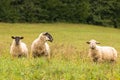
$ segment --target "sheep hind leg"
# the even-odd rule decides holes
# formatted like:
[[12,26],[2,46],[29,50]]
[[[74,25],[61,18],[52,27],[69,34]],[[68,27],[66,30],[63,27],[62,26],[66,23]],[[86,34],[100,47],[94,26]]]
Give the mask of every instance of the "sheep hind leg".
[[110,63],[114,63],[112,64],[116,63],[116,60],[115,59],[111,59],[110,62]]
[[39,57],[38,53],[33,52],[32,55],[33,58],[35,58]]

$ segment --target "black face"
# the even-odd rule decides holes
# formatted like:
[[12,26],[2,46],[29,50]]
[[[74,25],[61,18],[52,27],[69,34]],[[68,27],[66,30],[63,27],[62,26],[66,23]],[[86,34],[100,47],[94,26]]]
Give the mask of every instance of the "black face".
[[20,39],[23,39],[25,37],[14,36],[16,37],[13,36],[10,38],[15,39],[16,45],[20,45],[19,44]]
[[53,41],[53,37],[47,32],[46,31],[44,35],[48,37],[50,39],[48,41],[52,42]]

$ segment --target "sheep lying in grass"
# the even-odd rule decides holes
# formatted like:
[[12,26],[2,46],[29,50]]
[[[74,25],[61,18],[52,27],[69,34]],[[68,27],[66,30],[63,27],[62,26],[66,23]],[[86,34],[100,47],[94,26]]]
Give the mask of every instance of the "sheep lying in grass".
[[117,56],[117,52],[113,47],[105,46],[99,46],[95,44],[101,44],[95,40],[91,40],[88,42],[86,43],[90,45],[89,54],[88,56],[90,56],[94,62],[102,62],[103,60],[108,61],[116,61]]
[[31,46],[31,49],[32,55],[35,59],[35,57],[46,56],[49,58],[50,58],[50,49],[48,43],[47,45],[47,41],[48,41],[52,42],[53,40],[52,36],[47,32],[44,32],[40,34],[38,38],[34,40]]
[[10,54],[14,57],[20,57],[24,56],[27,57],[28,55],[28,49],[25,43],[21,42],[21,39],[25,38],[23,37],[15,36],[17,37],[12,36],[11,38],[13,39],[12,46],[11,44],[10,50]]

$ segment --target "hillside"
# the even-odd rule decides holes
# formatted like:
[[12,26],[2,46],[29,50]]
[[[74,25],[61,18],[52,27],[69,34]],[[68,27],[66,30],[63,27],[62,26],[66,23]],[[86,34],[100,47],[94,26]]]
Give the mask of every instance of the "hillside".
[[[119,33],[120,35],[120,29],[116,29],[105,27],[89,25],[81,24],[67,24],[63,23],[47,24],[19,24],[15,23],[15,24],[4,23],[0,23],[0,74],[0,80],[119,80],[120,78],[120,67],[119,69],[120,64],[119,60],[120,60],[119,54],[120,50],[120,38]],[[31,58],[12,58],[10,55],[9,51],[12,40],[11,36],[24,36],[24,38],[22,41],[26,43],[30,52],[30,46],[33,40],[38,37],[38,35],[42,32],[46,32],[46,31],[52,34],[54,40],[52,43],[48,42],[51,48],[51,59],[49,63],[44,57],[43,57],[35,59]],[[91,39],[94,39],[100,42],[102,46],[106,45],[108,46],[112,46],[116,48],[118,52],[118,58],[117,63],[113,64],[111,64],[107,62],[98,64],[91,62],[89,58],[87,57],[88,51],[89,46],[85,43]]]

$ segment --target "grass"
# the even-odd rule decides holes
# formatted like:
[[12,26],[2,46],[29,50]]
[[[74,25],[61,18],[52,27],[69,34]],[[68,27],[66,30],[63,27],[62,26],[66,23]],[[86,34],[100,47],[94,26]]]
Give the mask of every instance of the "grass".
[[[116,29],[104,27],[90,25],[80,24],[67,24],[63,23],[47,24],[20,24],[16,23],[14,24],[4,23],[0,23],[0,80],[119,80],[120,78],[120,67],[119,69],[120,64],[119,59],[120,61],[119,51],[120,53],[120,38],[119,33],[120,35],[120,29]],[[42,32],[46,32],[46,31],[52,34],[54,39],[53,43],[48,42],[51,48],[51,58],[50,62],[47,62],[46,58],[43,57],[35,59],[31,58],[21,58],[19,59],[15,58],[11,58],[9,53],[10,45],[12,41],[11,36],[19,35],[20,36],[24,36],[23,42],[25,42],[30,50],[30,46],[33,40],[38,37],[38,35]],[[118,58],[117,63],[114,64],[114,65],[107,62],[102,63],[98,64],[91,62],[89,58],[87,57],[88,51],[88,46],[85,42],[91,40],[89,39],[94,39],[98,40],[101,44],[99,45],[105,45],[112,46],[116,48],[118,52]]]

